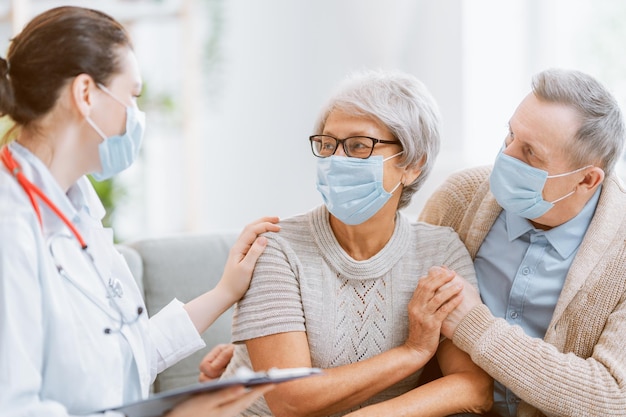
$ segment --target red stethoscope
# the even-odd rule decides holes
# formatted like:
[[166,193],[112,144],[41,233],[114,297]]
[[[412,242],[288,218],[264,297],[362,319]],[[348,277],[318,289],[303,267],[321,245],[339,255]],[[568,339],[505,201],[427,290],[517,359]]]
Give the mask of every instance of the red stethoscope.
[[39,197],[58,217],[70,230],[76,238],[83,250],[87,249],[87,245],[79,232],[76,228],[70,221],[58,208],[43,192],[42,190],[25,177],[19,164],[13,157],[8,146],[4,146],[0,152],[0,157],[6,168],[16,179],[26,193],[36,213],[39,223],[43,227],[40,207],[35,197]]
[[[48,197],[44,194],[42,190],[25,177],[19,164],[13,157],[7,145],[0,150],[0,158],[7,169],[16,179],[26,193],[36,213],[40,225],[43,229],[43,225],[40,207],[36,197],[40,198],[58,217],[70,230],[78,242],[81,248],[81,252],[85,254],[97,275],[104,286],[108,297],[111,300],[113,307],[119,315],[119,319],[112,316],[100,302],[88,291],[71,278],[65,269],[56,259],[52,245],[49,248],[56,265],[57,271],[76,287],[83,294],[93,302],[104,312],[115,320],[119,320],[119,325],[115,328],[108,327],[103,330],[105,334],[119,333],[124,325],[128,325],[137,322],[143,311],[143,307],[137,306],[137,314],[135,318],[130,320],[126,319],[122,311],[115,298],[121,298],[123,291],[119,280],[109,279],[107,283],[97,267],[92,255],[88,250],[88,246],[80,233],[72,223]],[[65,235],[59,237],[66,237],[71,239],[71,236]]]

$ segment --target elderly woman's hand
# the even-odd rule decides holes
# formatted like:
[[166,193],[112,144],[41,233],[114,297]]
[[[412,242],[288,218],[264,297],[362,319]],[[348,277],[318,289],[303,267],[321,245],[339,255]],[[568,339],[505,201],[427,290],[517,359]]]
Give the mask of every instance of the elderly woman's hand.
[[408,305],[409,321],[409,335],[405,344],[419,352],[424,352],[429,356],[434,355],[439,344],[441,327],[444,320],[462,301],[463,282],[457,278],[455,272],[444,267],[431,267],[427,276],[421,278]]
[[199,367],[200,369],[199,382],[204,382],[218,378],[222,375],[233,356],[235,347],[233,344],[219,344],[206,354],[200,363]]

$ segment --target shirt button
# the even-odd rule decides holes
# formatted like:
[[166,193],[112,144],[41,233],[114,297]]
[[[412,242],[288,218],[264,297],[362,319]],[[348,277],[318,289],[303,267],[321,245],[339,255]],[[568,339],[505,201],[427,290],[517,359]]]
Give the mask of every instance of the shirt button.
[[522,269],[522,273],[523,275],[527,275],[531,272],[529,267],[525,267]]
[[519,315],[518,314],[517,312],[513,311],[511,312],[510,312],[509,316],[513,319],[517,319]]

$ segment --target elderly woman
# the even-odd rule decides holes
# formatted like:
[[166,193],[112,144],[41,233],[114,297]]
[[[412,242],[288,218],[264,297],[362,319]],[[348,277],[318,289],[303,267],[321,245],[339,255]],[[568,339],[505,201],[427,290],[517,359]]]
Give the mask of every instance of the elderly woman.
[[[238,344],[225,376],[243,364],[258,369],[319,366],[325,370],[323,375],[280,385],[241,415],[309,416],[350,415],[396,415],[443,416],[463,412],[482,412],[491,406],[492,380],[447,339],[440,342],[441,321],[459,302],[460,286],[451,281],[435,294],[436,287],[452,279],[453,274],[436,274],[442,282],[424,278],[430,267],[442,265],[474,280],[473,264],[463,244],[451,229],[411,222],[398,210],[406,206],[430,173],[439,147],[439,118],[436,104],[426,88],[415,78],[403,73],[370,71],[349,77],[321,113],[310,141],[313,154],[317,159],[317,186],[325,203],[309,212],[281,221],[281,232],[266,234],[269,244],[257,263],[250,288],[235,310],[232,339]],[[436,381],[417,387],[421,369],[436,353],[444,376]]]

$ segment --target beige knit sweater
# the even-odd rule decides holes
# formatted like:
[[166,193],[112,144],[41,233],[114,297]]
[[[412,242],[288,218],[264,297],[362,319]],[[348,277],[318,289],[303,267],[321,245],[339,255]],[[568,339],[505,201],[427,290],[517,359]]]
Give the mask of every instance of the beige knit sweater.
[[[246,347],[241,342],[254,338],[284,332],[306,332],[309,344],[312,366],[327,369],[361,361],[403,344],[408,336],[408,304],[420,278],[434,265],[446,265],[464,274],[475,284],[475,276],[471,258],[456,234],[449,228],[411,222],[402,214],[397,214],[394,234],[382,250],[368,260],[354,260],[342,249],[334,235],[328,221],[328,212],[325,206],[319,206],[310,212],[281,221],[281,232],[267,234],[268,245],[256,265],[250,288],[235,309],[233,320],[233,342],[239,342],[225,375],[230,375],[240,366],[251,366]],[[362,406],[394,398],[414,388],[417,384],[418,372],[373,397]],[[261,398],[241,416],[271,415],[266,403]],[[345,415],[349,409],[336,415]]]
[[[453,338],[455,344],[470,354],[473,360],[496,379],[512,390],[523,400],[518,410],[518,416],[526,417],[551,416],[626,416],[626,190],[618,177],[610,176],[605,179],[596,211],[571,267],[544,340],[527,337],[520,327],[508,324],[505,320],[494,317],[486,306],[477,307],[461,322]],[[419,220],[439,225],[451,226],[456,230],[474,258],[482,242],[501,210],[489,190],[489,166],[462,171],[452,176],[430,197]]]

